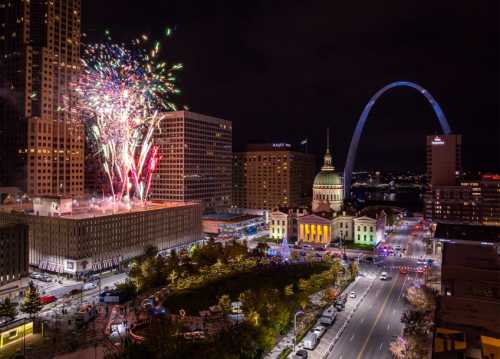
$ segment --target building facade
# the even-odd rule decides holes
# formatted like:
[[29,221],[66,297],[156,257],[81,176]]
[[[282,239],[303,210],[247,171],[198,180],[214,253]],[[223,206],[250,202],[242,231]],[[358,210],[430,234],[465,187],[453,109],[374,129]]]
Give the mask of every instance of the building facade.
[[468,224],[480,224],[496,226],[500,226],[500,175],[488,174],[490,175],[483,175],[479,178],[475,180],[462,180],[459,185],[453,186],[434,186],[430,187],[424,198],[425,212],[426,218],[436,221],[458,222]]
[[319,212],[327,210],[328,208],[335,212],[340,211],[343,204],[343,181],[341,175],[336,172],[332,162],[332,157],[329,146],[329,131],[327,131],[327,146],[324,158],[324,163],[320,171],[316,176],[313,183],[313,193],[312,208],[313,212]]
[[316,245],[324,246],[328,246],[332,240],[333,232],[333,226],[332,219],[328,215],[322,216],[316,214],[312,214],[299,217],[297,221],[299,230],[298,240],[302,243]]
[[286,238],[288,240],[293,239],[297,239],[298,235],[298,226],[297,219],[301,216],[307,215],[308,213],[307,209],[303,208],[283,208],[281,209],[276,209],[270,213],[269,234],[270,238],[278,240],[282,240]]
[[354,231],[354,241],[356,244],[360,244],[373,245],[376,241],[376,227],[377,223],[376,219],[367,216],[364,216],[353,219]]
[[165,114],[158,129],[154,132],[154,141],[159,147],[159,154],[163,156],[157,167],[157,171],[152,181],[151,198],[155,200],[168,200],[201,201],[207,211],[218,209],[228,208],[231,204],[232,170],[232,125],[230,121],[186,111],[178,111]]
[[471,354],[476,351],[485,355],[488,350],[484,343],[493,341],[500,342],[500,265],[500,228],[491,226],[438,223],[435,234],[435,240],[440,241],[442,245],[441,286],[442,294],[436,315],[436,331],[434,347],[438,357],[449,358],[449,352],[455,351],[456,346],[451,345],[458,336],[463,343],[462,352],[466,352],[467,357],[475,357]]
[[4,224],[0,226],[0,299],[7,297],[13,298],[22,294],[27,284],[27,277],[29,273],[28,262],[28,226],[21,224]]
[[336,216],[333,220],[333,233],[334,241],[339,239],[343,241],[353,241],[354,235],[354,216],[347,215],[345,212],[340,215]]
[[234,153],[233,158],[233,205],[242,208],[272,209],[282,207],[298,207],[310,204],[311,190],[314,173],[314,156],[292,150],[291,145],[284,143],[273,143],[275,144],[250,145],[245,152]]
[[0,56],[2,60],[0,68],[1,87],[3,92],[0,100],[0,186],[16,186],[31,195],[63,194],[70,195],[83,195],[84,175],[84,135],[82,126],[76,123],[74,115],[60,109],[65,108],[65,98],[70,97],[69,84],[77,79],[80,67],[80,0],[19,0],[0,3]]
[[46,215],[36,214],[32,208],[19,211],[16,206],[0,211],[0,223],[23,223],[29,227],[29,264],[44,270],[78,276],[90,271],[97,271],[116,266],[122,261],[141,255],[146,246],[152,245],[163,251],[188,245],[201,239],[201,223],[202,207],[200,203],[176,202],[148,202],[147,204],[130,208],[114,207],[103,209],[95,208],[82,204],[68,213]]
[[461,172],[462,168],[461,162],[462,154],[461,146],[462,140],[461,135],[454,134],[450,135],[427,136],[426,145],[427,161],[427,171],[428,183],[432,186],[448,186],[455,185],[456,183],[457,174]]

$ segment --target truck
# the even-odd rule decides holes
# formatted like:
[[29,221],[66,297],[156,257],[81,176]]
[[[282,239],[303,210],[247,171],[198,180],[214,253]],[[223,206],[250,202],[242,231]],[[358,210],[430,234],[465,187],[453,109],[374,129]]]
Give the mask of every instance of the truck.
[[320,322],[322,325],[329,326],[333,324],[335,320],[337,313],[337,312],[334,306],[331,306],[325,310],[322,314],[320,318]]
[[318,338],[316,334],[312,332],[309,332],[306,336],[303,341],[303,344],[305,349],[314,350],[315,346],[316,347],[318,340]]

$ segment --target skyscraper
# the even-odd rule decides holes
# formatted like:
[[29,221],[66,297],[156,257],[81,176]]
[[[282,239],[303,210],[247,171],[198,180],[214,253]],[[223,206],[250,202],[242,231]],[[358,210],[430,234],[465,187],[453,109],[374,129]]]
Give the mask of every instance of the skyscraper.
[[246,152],[234,153],[233,168],[233,205],[244,208],[265,209],[274,209],[280,207],[296,207],[310,204],[311,198],[311,192],[314,173],[314,156],[292,150],[290,144],[282,143],[271,143],[273,144],[249,145]]
[[159,145],[159,154],[163,156],[159,163],[152,183],[151,198],[161,200],[174,200],[201,201],[207,211],[229,207],[231,203],[232,163],[232,125],[230,121],[187,111],[179,111],[166,114],[154,136],[154,142]]
[[16,186],[32,195],[48,194],[57,195],[78,195],[83,193],[84,173],[84,139],[82,127],[75,124],[71,115],[63,110],[66,96],[70,96],[69,83],[76,80],[79,70],[80,44],[80,0],[11,0],[0,3],[0,148],[0,186]]
[[457,173],[461,171],[461,135],[454,134],[450,135],[427,136],[427,169],[428,183],[432,186],[444,186],[455,185]]

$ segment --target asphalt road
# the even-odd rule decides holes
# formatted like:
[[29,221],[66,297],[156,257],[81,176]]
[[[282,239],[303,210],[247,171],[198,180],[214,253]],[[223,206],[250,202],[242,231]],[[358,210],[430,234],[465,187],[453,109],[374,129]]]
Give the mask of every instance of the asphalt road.
[[408,228],[402,228],[398,230],[386,241],[393,246],[398,244],[407,249],[404,257],[397,257],[391,256],[386,258],[382,266],[377,267],[379,272],[386,271],[392,279],[384,281],[377,278],[365,299],[361,303],[342,335],[334,347],[328,358],[334,359],[390,359],[389,345],[395,336],[400,335],[403,329],[400,319],[403,312],[408,308],[404,298],[404,291],[413,284],[424,280],[414,272],[404,275],[399,274],[399,267],[404,266],[416,268],[418,264],[416,258],[424,255],[424,247],[420,240],[416,239],[411,236],[413,225]]

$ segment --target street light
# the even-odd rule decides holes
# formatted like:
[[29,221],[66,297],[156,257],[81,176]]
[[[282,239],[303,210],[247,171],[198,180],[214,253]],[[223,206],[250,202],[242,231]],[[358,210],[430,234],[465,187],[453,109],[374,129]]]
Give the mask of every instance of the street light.
[[304,311],[300,310],[294,314],[294,331],[293,346],[293,350],[295,353],[296,339],[296,319],[298,315],[303,315],[304,313]]

